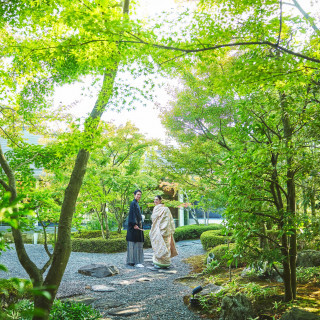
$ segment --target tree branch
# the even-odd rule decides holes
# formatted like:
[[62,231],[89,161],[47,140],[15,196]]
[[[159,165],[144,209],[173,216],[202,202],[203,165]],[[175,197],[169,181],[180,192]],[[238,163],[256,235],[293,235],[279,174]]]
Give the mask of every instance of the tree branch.
[[280,219],[273,216],[265,213],[259,212],[254,211],[254,212],[248,210],[244,210],[243,212],[252,213],[252,214],[261,216],[270,218],[274,220],[279,222],[281,221]]
[[320,31],[316,25],[315,26],[314,19],[311,18],[308,13],[304,11],[298,2],[299,1],[293,0],[292,0],[294,4],[295,7],[302,13],[305,18],[310,24],[313,29],[318,33],[320,33]]
[[2,183],[1,183],[5,188],[5,186],[10,189],[9,190],[11,193],[11,201],[13,201],[16,197],[17,196],[16,191],[16,184],[13,170],[10,167],[3,153],[1,145],[0,146],[0,164],[6,175],[8,179],[8,183],[10,184]]
[[38,213],[37,211],[36,213],[38,220],[40,223],[43,229],[44,235],[44,247],[47,254],[50,259],[52,258],[52,254],[50,252],[48,248],[47,240],[47,236],[46,227],[43,222],[40,218],[39,214]]
[[0,178],[0,183],[4,188],[6,191],[10,192],[11,190],[10,186],[4,181],[1,179]]
[[[123,40],[115,41],[104,39],[93,39],[81,43],[64,45],[44,47],[45,48],[30,49],[31,51],[35,51],[52,49],[74,47],[81,46],[96,42],[103,42],[116,43],[118,44],[123,43],[127,43],[145,45],[161,49],[173,51],[178,51],[186,53],[196,53],[208,51],[212,51],[217,49],[231,47],[251,46],[258,45],[271,47],[275,49],[286,53],[303,59],[304,60],[320,63],[320,60],[312,57],[307,56],[303,54],[295,52],[284,47],[278,45],[269,41],[258,41],[238,42],[215,45],[204,48],[189,49],[170,46],[161,45],[147,42],[142,40],[137,41],[131,40]],[[27,47],[24,48],[28,49]]]

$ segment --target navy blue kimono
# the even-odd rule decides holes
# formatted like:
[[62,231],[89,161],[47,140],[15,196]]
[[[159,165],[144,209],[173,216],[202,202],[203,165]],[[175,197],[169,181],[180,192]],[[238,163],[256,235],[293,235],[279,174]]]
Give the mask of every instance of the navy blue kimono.
[[126,240],[132,242],[144,242],[144,236],[143,231],[134,229],[134,226],[137,225],[142,229],[142,220],[141,211],[137,200],[135,199],[131,202],[130,206],[128,220],[128,224]]

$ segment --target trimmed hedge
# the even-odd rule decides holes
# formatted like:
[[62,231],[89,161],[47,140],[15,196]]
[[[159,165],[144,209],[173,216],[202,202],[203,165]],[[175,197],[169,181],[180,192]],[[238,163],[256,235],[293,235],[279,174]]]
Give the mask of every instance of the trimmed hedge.
[[81,238],[82,239],[86,239],[101,238],[101,231],[99,230],[79,230],[78,232],[74,232],[71,234],[73,239],[77,239]]
[[[82,231],[81,233],[77,233],[73,234],[72,247],[72,251],[77,252],[107,253],[121,252],[127,250],[126,233],[125,231],[120,234],[112,232],[109,239],[101,239],[101,231]],[[178,241],[190,239],[199,239],[201,234],[205,231],[210,230],[220,230],[224,227],[219,224],[213,224],[209,225],[192,225],[180,227],[176,228],[175,234],[174,235],[175,241]],[[150,229],[144,232],[145,243],[144,241],[144,248],[150,248],[151,246],[149,235]],[[88,238],[78,238],[80,234]],[[99,234],[98,238],[93,236]]]
[[207,231],[201,234],[200,238],[202,245],[205,250],[215,247],[222,244],[227,244],[228,240],[231,242],[231,237],[223,235],[222,236],[221,230],[209,230],[211,231]]
[[125,238],[109,239],[91,238],[93,239],[76,239],[72,240],[72,251],[75,252],[80,252],[101,253],[110,253],[126,251],[127,249],[127,242]]
[[202,233],[206,231],[213,230],[221,230],[224,226],[220,224],[211,224],[209,225],[191,225],[179,227],[176,228],[174,236],[175,240],[175,241],[179,241],[191,239],[199,239]]
[[[75,239],[80,239],[78,238],[85,239],[102,238],[101,230],[80,230],[80,231],[72,233],[72,238]],[[122,232],[120,235],[119,233],[115,231],[111,231],[110,234],[110,238],[121,238],[126,236],[126,232]]]
[[[208,252],[206,256],[206,262],[210,253],[214,253],[214,259],[220,262],[220,266],[226,267],[228,266],[228,262],[232,257],[232,250],[235,249],[236,245],[235,243],[230,243],[229,246],[229,250],[227,244],[222,244],[217,246],[213,248],[209,251]],[[232,262],[231,266],[234,267],[239,267],[244,265],[244,263],[243,259],[238,258],[237,261]]]
[[[109,239],[95,238],[84,239],[78,238],[72,240],[72,252],[79,252],[102,253],[109,253],[122,252],[127,250],[126,232],[120,234],[116,234],[119,236],[111,235]],[[151,247],[151,244],[149,236],[149,231],[145,231],[144,236],[145,240],[144,244],[144,248],[148,248]]]

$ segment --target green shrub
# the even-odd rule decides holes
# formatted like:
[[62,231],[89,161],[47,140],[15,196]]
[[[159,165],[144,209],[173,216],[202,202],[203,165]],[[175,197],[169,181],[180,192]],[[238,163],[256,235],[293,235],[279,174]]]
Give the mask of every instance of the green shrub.
[[207,250],[214,247],[218,245],[225,244],[229,241],[232,242],[232,241],[231,237],[223,235],[222,234],[221,230],[210,230],[202,233],[200,237],[201,242],[204,249]]
[[229,250],[227,244],[222,244],[217,246],[213,248],[207,253],[206,258],[207,259],[210,253],[214,253],[214,259],[218,261],[220,264],[220,266],[224,266],[224,267],[228,266],[230,261],[232,261],[231,266],[234,267],[239,267],[243,265],[243,258],[239,259],[239,257],[234,257],[234,253],[233,252],[236,246],[234,242],[229,244]]
[[219,230],[223,228],[223,225],[219,224],[212,224],[208,225],[192,225],[184,226],[176,228],[174,236],[175,240],[175,241],[179,241],[191,239],[199,239],[202,233],[209,230]]
[[94,309],[90,306],[80,303],[73,302],[69,301],[63,302],[59,300],[56,300],[50,313],[50,320],[62,320],[60,319],[69,320],[76,320],[80,319],[83,320],[90,320],[101,319],[101,316],[100,312]]
[[5,307],[22,299],[28,298],[32,297],[31,296],[30,290],[32,289],[32,284],[30,280],[13,278],[11,279],[0,279],[0,301],[1,307]]
[[18,302],[6,309],[4,311],[1,315],[0,319],[13,320],[32,320],[34,313],[33,302],[29,300],[25,299]]
[[[85,304],[68,301],[55,300],[52,307],[49,318],[51,320],[89,320],[93,320],[102,319],[100,312],[94,309],[90,306],[85,305]],[[23,320],[32,320],[33,314],[33,302],[28,300],[22,300],[10,309],[5,310],[5,314],[2,314],[3,318],[0,319]]]
[[151,243],[149,235],[150,230],[146,230],[144,233],[144,248],[151,248]]
[[296,271],[297,278],[297,282],[303,284],[312,282],[315,283],[319,283],[320,275],[320,267],[298,267]]
[[218,270],[220,266],[220,262],[217,262],[219,261],[215,259],[211,261],[211,262],[207,264],[205,269],[203,270],[203,274],[212,274]]

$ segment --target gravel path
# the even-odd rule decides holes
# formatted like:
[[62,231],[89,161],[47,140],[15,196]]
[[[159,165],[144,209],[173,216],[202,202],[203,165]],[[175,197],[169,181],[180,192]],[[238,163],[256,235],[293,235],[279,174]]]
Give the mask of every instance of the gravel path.
[[[200,316],[190,311],[183,303],[183,297],[191,293],[191,288],[176,282],[173,280],[187,275],[191,269],[182,260],[188,257],[205,253],[199,240],[178,241],[177,246],[179,255],[173,259],[173,266],[169,269],[169,273],[163,273],[149,269],[151,262],[145,261],[145,268],[133,268],[125,265],[126,253],[103,254],[95,253],[84,253],[72,252],[58,292],[57,297],[62,298],[74,296],[90,303],[104,314],[105,319],[146,319],[150,320],[201,319]],[[7,266],[9,273],[0,272],[0,277],[5,278],[15,277],[28,278],[26,273],[18,261],[15,250],[8,250],[0,255],[0,263]],[[91,263],[100,263],[116,266],[121,272],[117,275],[106,278],[94,278],[77,273],[79,268]],[[47,257],[42,245],[26,245],[26,249],[31,258],[41,267]],[[115,288],[114,292],[95,292],[90,289],[94,285],[103,285]],[[112,312],[128,307],[132,307],[133,314],[129,316],[112,315]],[[150,260],[152,249],[144,249],[145,259]],[[127,284],[119,284],[124,280],[128,280]],[[136,281],[144,277],[146,281]]]

